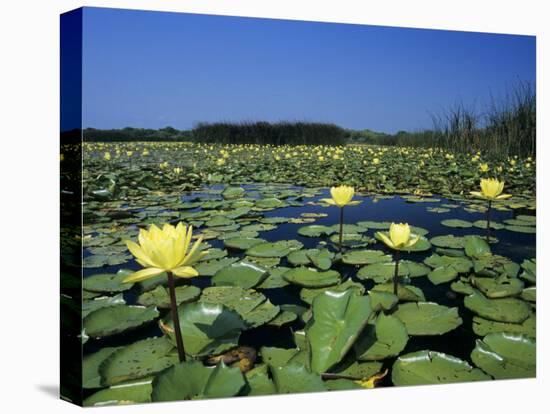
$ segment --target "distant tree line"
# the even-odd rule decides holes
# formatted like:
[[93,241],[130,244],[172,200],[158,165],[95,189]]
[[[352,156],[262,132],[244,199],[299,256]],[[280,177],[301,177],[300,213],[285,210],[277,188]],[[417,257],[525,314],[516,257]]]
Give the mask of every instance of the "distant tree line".
[[347,143],[348,134],[345,129],[333,124],[305,122],[281,122],[275,123],[261,122],[247,123],[249,122],[235,123],[219,122],[221,123],[199,123],[192,131],[192,135],[195,141],[216,143],[233,144],[245,143],[250,144],[293,145],[343,145]]
[[120,129],[104,129],[86,128],[83,132],[83,137],[84,141],[104,142],[119,142],[142,141],[183,141],[191,139],[191,131],[179,130],[169,126],[158,130],[152,129],[136,128],[128,127]]

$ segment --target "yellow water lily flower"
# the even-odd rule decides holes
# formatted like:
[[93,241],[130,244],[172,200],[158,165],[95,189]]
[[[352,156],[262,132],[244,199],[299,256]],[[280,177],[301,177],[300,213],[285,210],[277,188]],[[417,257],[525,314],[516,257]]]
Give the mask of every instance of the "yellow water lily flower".
[[380,162],[379,158],[374,158],[372,162],[374,165],[378,165]]
[[513,196],[509,194],[502,194],[504,187],[505,182],[494,178],[488,179],[482,179],[480,182],[481,192],[474,191],[469,193],[473,194],[472,195],[490,200],[505,200]]
[[406,224],[400,223],[401,224],[392,223],[388,233],[382,232],[377,232],[378,237],[389,247],[396,250],[404,249],[412,247],[419,240],[419,236],[411,234],[410,228],[409,224],[405,223]]
[[480,164],[479,168],[481,172],[487,172],[489,171],[489,167],[487,163],[483,163],[485,164]]
[[382,372],[375,374],[368,378],[366,378],[359,380],[353,381],[357,384],[364,388],[370,389],[375,388],[377,382],[378,382],[386,376],[388,372],[387,368],[384,372]]
[[182,170],[180,167],[177,167],[173,169],[173,172],[177,175],[181,174]]
[[330,191],[332,198],[330,199],[325,198],[320,200],[331,205],[335,205],[339,207],[343,207],[347,205],[356,205],[360,203],[360,201],[352,201],[354,194],[354,188],[350,186],[343,185],[338,187],[331,187]]
[[190,251],[188,252],[192,236],[192,226],[187,227],[181,222],[176,226],[165,224],[161,229],[154,224],[150,226],[149,230],[141,229],[138,238],[139,244],[129,240],[126,241],[127,247],[135,257],[138,263],[146,268],[134,273],[125,278],[122,282],[136,282],[148,279],[167,271],[178,277],[187,278],[198,276],[198,272],[191,266],[207,254],[207,252],[199,250],[202,240],[202,236],[194,243]]
[[105,152],[104,155],[104,159],[107,161],[111,160],[111,156],[110,152]]

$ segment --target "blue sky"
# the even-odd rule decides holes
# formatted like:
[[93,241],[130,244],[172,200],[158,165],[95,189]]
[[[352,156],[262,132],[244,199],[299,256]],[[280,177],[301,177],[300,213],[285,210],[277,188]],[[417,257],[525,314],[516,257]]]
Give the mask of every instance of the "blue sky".
[[159,128],[169,125],[181,129],[191,128],[196,122],[278,120],[299,120],[332,122],[347,128],[360,129],[366,128],[391,133],[401,130],[415,130],[432,127],[430,113],[437,113],[459,101],[481,110],[491,95],[498,97],[519,81],[535,82],[535,38],[531,36],[489,34],[293,21],[93,8],[85,8],[84,12],[83,45],[83,127],[108,128],[136,127]]

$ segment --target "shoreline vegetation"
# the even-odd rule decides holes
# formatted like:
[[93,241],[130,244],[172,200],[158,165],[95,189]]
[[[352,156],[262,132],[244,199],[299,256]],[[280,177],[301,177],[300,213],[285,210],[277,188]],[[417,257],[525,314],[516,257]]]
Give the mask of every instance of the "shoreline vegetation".
[[[536,94],[533,86],[528,83],[521,83],[499,100],[491,98],[490,104],[483,110],[476,110],[459,103],[436,114],[432,114],[433,128],[419,131],[401,131],[391,134],[369,130],[356,130],[346,129],[332,123],[306,122],[232,122],[198,123],[192,130],[180,130],[170,127],[158,129],[127,128],[103,130],[92,128],[84,129],[82,135],[84,142],[136,142],[140,141],[165,142],[177,142],[188,141],[201,143],[286,145],[324,145],[339,146],[349,144],[364,144],[405,147],[432,147],[459,153],[469,153],[479,151],[496,158],[516,156],[536,156]],[[70,136],[72,131],[68,132],[62,134]]]

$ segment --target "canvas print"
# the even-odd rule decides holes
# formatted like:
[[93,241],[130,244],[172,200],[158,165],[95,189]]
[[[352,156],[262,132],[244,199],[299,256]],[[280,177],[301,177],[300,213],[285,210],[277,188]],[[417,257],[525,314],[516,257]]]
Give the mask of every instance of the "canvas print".
[[69,402],[89,406],[346,390],[368,393],[380,388],[536,377],[536,38],[528,35],[483,33],[84,7],[61,15],[61,395]]

